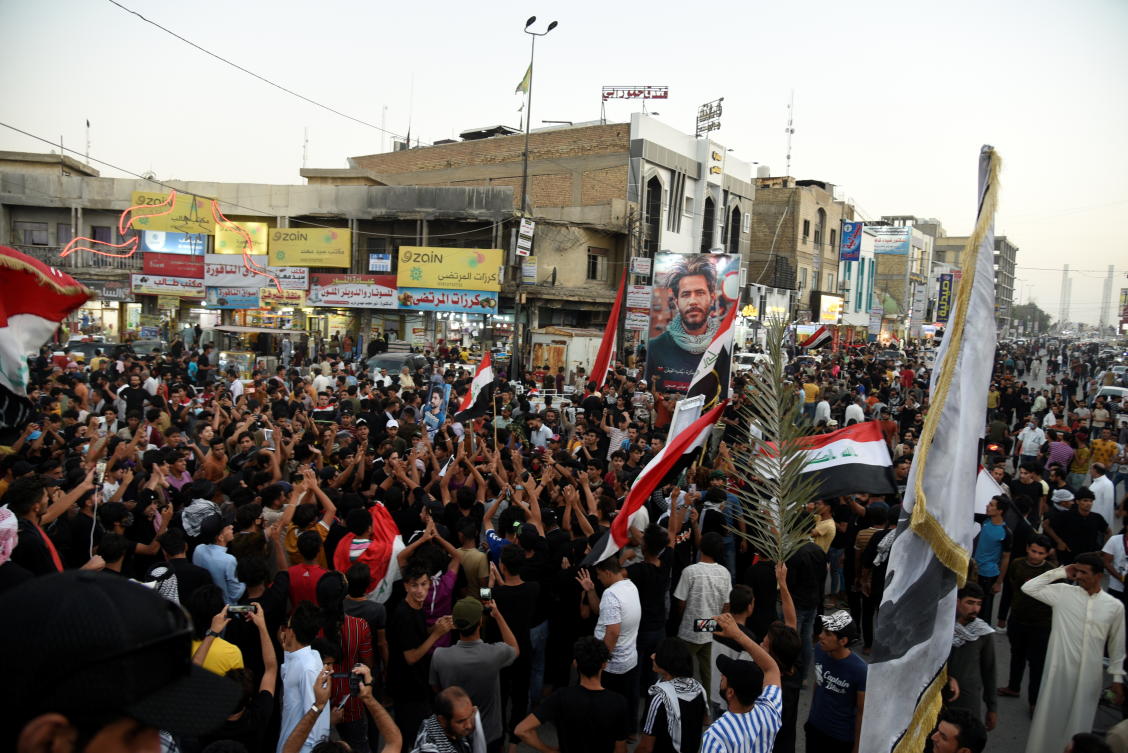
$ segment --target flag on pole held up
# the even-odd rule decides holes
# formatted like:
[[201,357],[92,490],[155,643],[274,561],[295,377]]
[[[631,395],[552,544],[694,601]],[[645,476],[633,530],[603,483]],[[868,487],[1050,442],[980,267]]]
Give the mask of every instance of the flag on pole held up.
[[490,353],[486,352],[476,370],[469,389],[463,398],[458,412],[453,417],[454,421],[464,423],[469,420],[486,415],[490,410],[493,391],[494,375]]
[[27,397],[28,372],[27,356],[36,352],[52,335],[69,314],[96,294],[68,275],[12,248],[0,246],[0,430],[21,426],[30,419],[33,407]]
[[829,499],[860,492],[882,495],[895,493],[896,489],[891,476],[892,463],[885,439],[877,422],[870,421],[857,424],[827,434],[811,435],[802,439],[802,445],[809,458],[804,468],[803,475],[814,474],[819,481],[818,498]]
[[624,299],[627,276],[628,272],[624,271],[616,299],[611,310],[602,341],[595,362],[592,367],[589,379],[595,382],[597,390],[605,383],[608,369],[615,351],[618,323]]
[[727,401],[723,401],[704,414],[663,448],[640,472],[633,483],[621,510],[616,515],[609,530],[605,532],[582,563],[583,567],[590,567],[614,554],[626,544],[629,538],[629,520],[646,502],[663,480],[680,466],[688,467],[698,456],[700,450],[708,439],[714,426],[723,414]]
[[821,346],[830,341],[832,337],[832,333],[826,325],[821,325],[812,333],[798,343],[798,347],[805,348],[816,348]]
[[703,353],[687,391],[687,398],[702,394],[705,398],[704,408],[708,409],[720,401],[728,398],[733,345],[735,316],[737,307],[732,305],[709,345]]
[[859,749],[871,753],[920,753],[933,728],[941,705],[940,691],[947,679],[945,668],[952,643],[958,586],[966,580],[972,536],[978,469],[979,440],[982,434],[996,337],[994,324],[993,217],[997,203],[1000,160],[992,147],[984,146],[980,154],[976,225],[960,257],[963,271],[949,327],[938,352],[931,385],[932,400],[909,476],[900,521],[890,555],[883,600],[879,607],[867,684],[866,706]]

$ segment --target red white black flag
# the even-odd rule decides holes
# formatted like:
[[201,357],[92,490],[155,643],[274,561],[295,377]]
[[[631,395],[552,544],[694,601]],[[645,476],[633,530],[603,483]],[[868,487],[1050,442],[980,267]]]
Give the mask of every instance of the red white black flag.
[[727,399],[729,395],[729,384],[735,327],[736,306],[732,305],[709,345],[702,355],[687,392],[687,398],[697,395],[705,395],[704,408],[710,408],[721,400]]
[[454,415],[453,419],[458,422],[463,422],[486,415],[490,411],[493,389],[494,375],[490,353],[486,352],[475,373],[471,383],[470,388],[464,396],[458,413]]
[[886,441],[877,422],[863,422],[830,433],[805,437],[802,442],[808,458],[803,475],[814,474],[819,481],[818,498],[826,499],[857,493],[866,493],[882,495],[893,494],[896,488],[891,477],[891,460]]
[[798,343],[798,347],[805,348],[817,348],[829,342],[832,337],[832,333],[826,325],[820,325],[812,334]]
[[727,401],[722,401],[670,441],[642,470],[633,483],[622,508],[616,515],[609,530],[593,548],[582,564],[589,567],[613,555],[626,544],[629,538],[629,518],[643,506],[663,480],[680,466],[689,466],[698,455],[724,411]]

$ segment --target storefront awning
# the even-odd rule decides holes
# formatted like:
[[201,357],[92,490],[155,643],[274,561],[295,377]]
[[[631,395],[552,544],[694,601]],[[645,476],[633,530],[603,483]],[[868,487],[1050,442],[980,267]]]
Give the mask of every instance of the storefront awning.
[[220,325],[213,328],[214,330],[235,334],[258,334],[262,333],[274,335],[282,335],[287,334],[301,336],[307,336],[306,332],[299,330],[287,330],[275,328],[232,325]]

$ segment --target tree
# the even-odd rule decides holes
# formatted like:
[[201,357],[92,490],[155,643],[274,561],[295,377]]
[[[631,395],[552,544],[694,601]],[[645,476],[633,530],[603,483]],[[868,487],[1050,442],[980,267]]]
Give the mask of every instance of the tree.
[[1012,307],[1012,320],[1017,326],[1017,322],[1025,322],[1025,332],[1029,334],[1036,333],[1044,333],[1049,331],[1051,316],[1040,308],[1034,301]]

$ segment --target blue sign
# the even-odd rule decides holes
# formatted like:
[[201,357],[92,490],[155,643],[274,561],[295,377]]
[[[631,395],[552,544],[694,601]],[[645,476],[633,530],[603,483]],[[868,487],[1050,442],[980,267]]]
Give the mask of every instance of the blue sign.
[[260,309],[259,289],[212,287],[206,287],[205,292],[205,307],[212,309]]
[[941,274],[939,277],[939,285],[935,321],[938,323],[946,323],[949,321],[953,299],[953,274]]
[[193,255],[205,255],[207,248],[207,235],[159,231],[141,231],[141,250],[147,252]]
[[864,224],[861,222],[850,222],[842,221],[841,226],[840,251],[840,261],[858,261],[860,258],[861,246],[861,240]]

